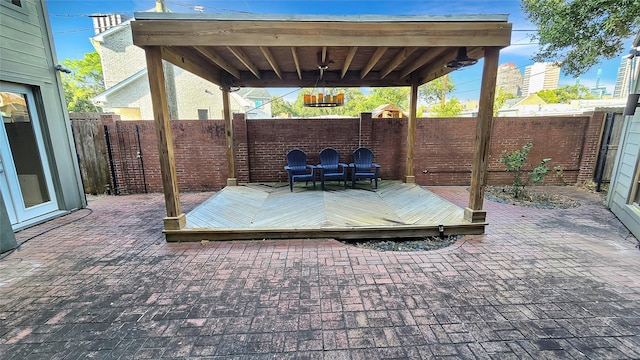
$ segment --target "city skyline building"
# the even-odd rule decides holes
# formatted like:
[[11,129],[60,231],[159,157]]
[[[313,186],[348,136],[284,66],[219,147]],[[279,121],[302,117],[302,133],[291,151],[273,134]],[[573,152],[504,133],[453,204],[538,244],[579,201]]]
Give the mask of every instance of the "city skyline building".
[[531,94],[536,93],[542,90],[552,90],[558,88],[560,72],[560,66],[553,63],[535,63],[525,68],[525,73],[522,85],[522,96],[527,96]]
[[505,63],[499,66],[497,76],[496,88],[502,88],[504,92],[511,94],[517,97],[522,95],[522,85],[523,77],[521,71],[517,67],[515,63],[509,62],[510,63]]
[[614,98],[623,97],[627,97],[629,93],[630,86],[630,82],[632,77],[632,71],[634,70],[634,66],[637,69],[639,65],[638,61],[639,57],[635,57],[631,59],[625,56],[626,57],[622,57],[620,65],[618,71],[616,81],[614,88],[613,96]]

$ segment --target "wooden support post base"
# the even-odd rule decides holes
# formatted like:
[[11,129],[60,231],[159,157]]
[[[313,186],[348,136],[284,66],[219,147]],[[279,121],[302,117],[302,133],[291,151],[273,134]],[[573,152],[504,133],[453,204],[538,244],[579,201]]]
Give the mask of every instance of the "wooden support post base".
[[179,230],[185,226],[186,224],[186,216],[183,212],[179,216],[175,217],[166,217],[163,219],[164,223],[164,229],[167,230]]
[[472,210],[472,209],[468,207],[464,209],[464,220],[466,220],[472,223],[486,222],[486,211],[482,210]]
[[416,180],[415,176],[405,176],[404,178],[404,182],[406,183],[413,184],[417,181]]
[[238,186],[238,183],[237,178],[228,178],[227,181],[227,186]]

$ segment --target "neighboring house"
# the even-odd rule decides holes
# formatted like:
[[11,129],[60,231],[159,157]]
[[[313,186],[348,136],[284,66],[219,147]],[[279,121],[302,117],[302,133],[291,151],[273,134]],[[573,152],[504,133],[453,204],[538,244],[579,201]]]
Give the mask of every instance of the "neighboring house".
[[[607,199],[607,204],[612,211],[639,240],[640,238],[640,111],[638,102],[640,91],[640,66],[629,73],[632,78],[625,114],[620,143],[618,149]],[[640,32],[634,42],[634,48],[629,56],[636,57],[640,56]]]
[[10,240],[14,240],[13,231],[35,224],[86,205],[61,81],[56,69],[57,64],[45,0],[0,0],[0,38],[0,107],[3,123],[0,130],[0,250],[4,251],[11,248]]
[[[104,111],[119,114],[123,120],[154,119],[146,67],[146,62],[144,50],[134,45],[131,33],[131,19],[102,31],[90,39],[101,59],[105,91],[92,99],[96,105],[102,107]],[[218,86],[171,64],[165,63],[165,72],[168,103],[171,119],[219,119],[223,117],[222,94]],[[270,104],[265,112],[263,107],[256,106],[256,101],[268,102],[271,96],[263,89],[255,89],[260,91],[255,99],[249,97],[250,103],[239,99],[237,94],[231,96],[231,112],[246,112],[251,109],[248,118],[271,117]],[[251,88],[244,91],[250,93]]]
[[408,115],[394,104],[384,104],[379,106],[372,111],[372,118],[408,118]]
[[531,94],[525,98],[511,99],[507,100],[501,109],[499,109],[496,116],[501,117],[519,117],[538,116],[561,115],[574,115],[597,110],[619,108],[624,107],[626,100],[620,99],[605,99],[573,100],[569,103],[564,103],[548,104],[536,94]]

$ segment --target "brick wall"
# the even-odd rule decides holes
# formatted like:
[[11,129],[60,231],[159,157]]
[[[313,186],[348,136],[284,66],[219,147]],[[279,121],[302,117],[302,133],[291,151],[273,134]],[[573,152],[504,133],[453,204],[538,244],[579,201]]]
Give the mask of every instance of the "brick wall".
[[[359,145],[371,148],[374,152],[376,162],[381,163],[381,179],[402,179],[405,171],[407,119],[392,118],[372,119],[370,114],[364,113],[361,118],[301,119],[245,119],[244,114],[234,114],[233,130],[236,176],[240,182],[259,182],[286,181],[285,156],[288,150],[298,148],[306,152],[309,164],[317,164],[319,151],[328,146],[336,148],[340,153],[342,162],[351,163],[351,154]],[[511,178],[497,161],[501,151],[519,149],[529,141],[534,145],[528,160],[535,166],[543,158],[550,157],[549,167],[561,166],[564,171],[564,180],[551,173],[545,182],[549,184],[574,183],[588,179],[592,176],[603,118],[602,112],[590,116],[495,118],[491,143],[488,182],[492,184],[508,184]],[[424,185],[469,185],[475,137],[475,118],[418,118],[415,144],[414,169],[417,183]],[[219,189],[226,185],[227,165],[223,120],[182,120],[172,122],[172,128],[179,185],[180,191],[190,191]],[[148,191],[162,191],[162,187],[153,121],[118,121],[106,114],[103,123],[109,126],[112,133],[138,125]],[[124,153],[114,155],[120,157],[128,155]]]

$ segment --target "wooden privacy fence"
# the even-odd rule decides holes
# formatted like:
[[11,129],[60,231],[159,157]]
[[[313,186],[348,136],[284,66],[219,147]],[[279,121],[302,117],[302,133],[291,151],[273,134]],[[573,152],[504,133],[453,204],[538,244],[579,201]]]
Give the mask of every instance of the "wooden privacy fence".
[[[299,148],[307,152],[310,164],[318,163],[318,152],[329,145],[340,152],[342,162],[351,162],[351,153],[359,146],[370,147],[374,152],[376,162],[382,164],[381,175],[382,180],[398,180],[404,174],[407,125],[406,118],[373,119],[369,113],[363,113],[360,118],[322,119],[246,119],[243,114],[233,114],[233,138],[237,179],[241,182],[285,182],[287,174],[284,170],[286,152],[293,148]],[[91,194],[108,192],[116,194],[152,192],[162,192],[162,182],[154,124],[152,120],[136,121],[121,121],[117,115],[103,114],[100,120],[94,118],[72,119],[77,148],[86,191]],[[593,179],[604,122],[607,116],[603,111],[576,116],[495,118],[491,142],[488,183],[494,185],[510,184],[512,178],[498,161],[501,151],[518,149],[530,141],[534,146],[529,159],[533,167],[543,158],[550,157],[549,168],[560,166],[563,170],[563,177],[548,175],[545,184],[579,183]],[[421,185],[469,185],[476,118],[421,118],[417,122],[414,168],[417,183]],[[227,165],[224,120],[181,120],[171,122],[178,180],[180,191],[218,190],[226,185]],[[610,155],[601,162],[612,162]]]
[[73,114],[71,121],[76,150],[77,154],[85,193],[92,194],[101,194],[110,191],[110,179],[109,168],[107,160],[107,149],[103,127],[99,113],[93,116],[90,113],[86,114]]

